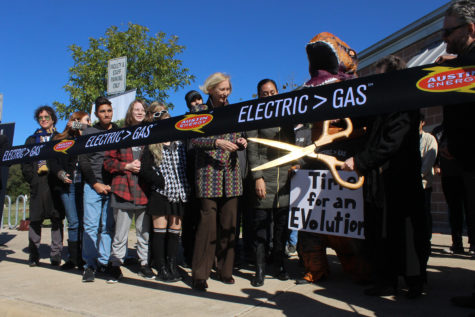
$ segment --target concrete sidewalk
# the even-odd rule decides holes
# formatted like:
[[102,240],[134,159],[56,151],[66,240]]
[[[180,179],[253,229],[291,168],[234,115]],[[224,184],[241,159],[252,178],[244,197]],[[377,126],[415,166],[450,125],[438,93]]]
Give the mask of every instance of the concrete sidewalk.
[[[123,268],[124,279],[118,284],[108,284],[99,275],[94,283],[81,283],[81,271],[65,272],[50,266],[47,245],[41,245],[41,266],[30,268],[27,264],[27,232],[6,230],[0,232],[0,316],[318,316],[344,316],[358,314],[368,316],[466,316],[475,311],[451,306],[449,298],[456,295],[469,295],[474,291],[475,275],[475,261],[466,256],[452,256],[443,254],[442,249],[449,246],[451,242],[448,235],[434,234],[432,241],[433,254],[429,262],[429,283],[427,287],[427,294],[416,300],[407,300],[402,291],[396,296],[374,298],[363,295],[364,286],[356,285],[342,271],[337,258],[331,250],[329,258],[332,273],[329,279],[316,285],[295,285],[292,280],[283,282],[273,278],[267,278],[263,287],[255,288],[250,285],[252,271],[244,269],[235,272],[236,285],[229,285],[210,279],[208,292],[197,292],[190,288],[191,272],[186,269],[187,277],[184,281],[168,284],[143,279],[134,272],[136,267]],[[298,276],[299,269],[296,259],[291,259],[290,270],[294,278]],[[44,243],[49,243],[49,229],[43,229]],[[129,247],[135,245],[135,234],[130,233]]]

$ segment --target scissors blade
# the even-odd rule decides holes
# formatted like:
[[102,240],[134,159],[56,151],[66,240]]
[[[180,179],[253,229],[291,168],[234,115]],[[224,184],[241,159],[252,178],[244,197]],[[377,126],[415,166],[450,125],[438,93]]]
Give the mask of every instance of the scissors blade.
[[314,156],[315,145],[313,144],[308,146],[294,151],[277,159],[268,162],[252,169],[252,171],[257,171],[281,165],[295,160],[307,155],[312,156]]
[[287,143],[284,142],[267,139],[250,137],[246,139],[248,140],[265,145],[289,151],[290,152],[303,149],[302,148],[302,147]]

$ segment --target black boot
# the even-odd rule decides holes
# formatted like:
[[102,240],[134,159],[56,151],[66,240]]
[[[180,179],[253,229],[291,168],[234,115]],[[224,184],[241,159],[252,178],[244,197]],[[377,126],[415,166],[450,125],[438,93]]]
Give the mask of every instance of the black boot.
[[254,276],[251,281],[251,285],[255,287],[260,287],[264,285],[265,273],[265,265],[263,264],[257,264],[256,267],[256,272]]
[[70,270],[80,266],[80,262],[79,245],[78,241],[74,241],[68,240],[68,245],[69,259],[61,266],[61,270]]
[[179,238],[180,230],[169,229],[167,231],[167,255],[168,269],[170,273],[170,282],[180,281],[182,278],[178,270],[176,259],[177,257],[177,253],[179,242]]
[[39,264],[39,255],[36,253],[32,253],[30,249],[30,253],[28,263],[30,267],[38,266]]
[[285,281],[290,279],[290,277],[284,266],[284,253],[282,252],[275,252],[273,257],[274,273],[274,277],[275,277],[280,280]]
[[156,280],[164,282],[168,282],[171,280],[171,276],[167,266],[165,255],[165,234],[166,230],[162,229],[154,228],[153,243],[152,247],[153,249],[153,256],[154,262],[156,266],[157,271]]
[[265,273],[265,245],[263,244],[258,244],[256,248],[256,271],[255,275],[251,281],[251,285],[255,287],[259,287],[264,285]]
[[61,254],[59,254],[61,253],[50,256],[50,262],[52,266],[60,266],[61,262]]
[[415,299],[419,297],[423,294],[423,278],[420,276],[409,276],[411,277],[406,277],[406,282],[408,286],[408,292],[405,296],[410,299]]
[[283,265],[281,266],[280,266],[277,273],[275,277],[280,280],[285,281],[289,280],[290,278],[290,276]]
[[397,279],[392,278],[390,279],[381,278],[377,277],[376,280],[375,284],[371,287],[364,290],[364,294],[368,296],[385,296],[396,295],[397,293]]
[[39,253],[38,249],[35,244],[31,241],[29,241],[29,247],[28,245],[29,251],[29,258],[28,263],[30,267],[38,266],[39,264]]
[[159,263],[158,265],[156,278],[155,279],[159,281],[166,282],[172,282],[172,276],[169,271],[167,265],[164,263]]
[[176,282],[182,280],[182,277],[178,269],[176,261],[176,257],[171,257],[169,258],[168,259],[168,265],[170,276],[171,277],[169,281],[172,282]]

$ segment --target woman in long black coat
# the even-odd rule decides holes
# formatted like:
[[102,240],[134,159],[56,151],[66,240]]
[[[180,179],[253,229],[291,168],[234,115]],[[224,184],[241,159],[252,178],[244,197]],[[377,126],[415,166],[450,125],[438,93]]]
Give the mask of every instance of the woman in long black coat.
[[[61,257],[63,234],[62,221],[64,218],[64,208],[59,196],[59,192],[55,190],[60,184],[59,178],[48,170],[47,161],[40,160],[22,164],[22,173],[25,179],[30,185],[30,208],[29,215],[30,219],[29,232],[29,266],[35,266],[39,265],[39,249],[41,238],[41,227],[45,219],[51,219],[51,249],[50,256],[51,264],[55,266],[59,265],[61,261]],[[50,141],[57,133],[54,125],[57,120],[53,109],[48,106],[42,106],[37,109],[34,116],[36,121],[40,124],[40,128],[36,130],[32,136],[28,137],[25,143],[27,145],[41,143]]]

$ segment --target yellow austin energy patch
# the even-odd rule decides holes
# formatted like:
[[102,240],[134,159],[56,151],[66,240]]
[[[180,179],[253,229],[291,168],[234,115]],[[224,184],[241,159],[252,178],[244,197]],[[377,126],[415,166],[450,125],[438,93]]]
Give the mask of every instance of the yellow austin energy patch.
[[429,92],[448,92],[452,91],[470,93],[475,93],[473,89],[475,86],[475,66],[455,67],[457,68],[441,66],[435,66],[437,67],[426,68],[422,70],[431,72],[419,80],[416,85],[418,89]]
[[200,130],[202,128],[208,124],[213,120],[213,116],[210,114],[202,114],[198,115],[188,114],[190,115],[185,115],[185,118],[179,121],[175,124],[175,128],[182,131],[193,131],[201,133],[205,133],[204,132]]
[[72,147],[75,143],[75,141],[73,140],[63,140],[55,145],[53,148],[54,151],[63,153],[64,154],[68,154],[66,151]]

